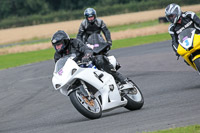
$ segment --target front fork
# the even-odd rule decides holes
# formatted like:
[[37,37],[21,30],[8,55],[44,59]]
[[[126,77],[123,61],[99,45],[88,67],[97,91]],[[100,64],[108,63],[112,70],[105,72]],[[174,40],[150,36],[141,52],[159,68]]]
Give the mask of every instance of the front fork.
[[80,80],[81,83],[83,87],[80,88],[81,93],[82,92],[85,97],[87,97],[88,100],[90,100],[95,96],[91,95],[91,94],[88,90],[86,85],[84,81]]

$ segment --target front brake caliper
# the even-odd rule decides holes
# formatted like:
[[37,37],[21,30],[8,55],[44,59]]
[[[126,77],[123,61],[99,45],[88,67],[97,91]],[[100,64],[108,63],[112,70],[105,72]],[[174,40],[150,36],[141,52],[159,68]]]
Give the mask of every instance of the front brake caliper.
[[84,96],[81,97],[84,99],[85,103],[86,103],[91,106],[94,106],[94,100],[93,99],[89,100]]

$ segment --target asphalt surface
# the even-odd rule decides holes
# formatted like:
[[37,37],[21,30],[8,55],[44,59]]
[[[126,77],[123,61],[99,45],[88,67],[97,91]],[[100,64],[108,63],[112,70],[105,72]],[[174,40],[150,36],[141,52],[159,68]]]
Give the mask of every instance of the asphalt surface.
[[120,72],[126,76],[130,77],[140,88],[144,96],[145,104],[141,110],[133,111],[129,111],[124,108],[118,108],[109,112],[105,112],[100,119],[90,120],[79,114],[70,102],[69,98],[54,90],[51,81],[54,64],[53,60],[32,64],[0,71],[0,133],[79,133],[127,133],[144,132],[196,124],[200,124],[200,75],[194,70],[183,62],[183,58],[177,61],[170,45],[169,41],[164,42],[114,50],[109,53],[115,55],[122,66]]

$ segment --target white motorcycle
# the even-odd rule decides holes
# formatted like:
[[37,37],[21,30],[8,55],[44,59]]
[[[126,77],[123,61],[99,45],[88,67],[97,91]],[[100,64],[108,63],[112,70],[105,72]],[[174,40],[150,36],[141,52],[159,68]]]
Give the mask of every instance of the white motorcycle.
[[[55,89],[60,91],[63,95],[69,96],[71,101],[74,106],[81,114],[90,119],[96,119],[101,117],[103,111],[107,111],[119,107],[124,107],[130,110],[136,110],[141,109],[144,103],[143,95],[135,83],[131,80],[127,80],[127,84],[122,86],[114,80],[113,76],[104,71],[99,70],[91,63],[87,64],[81,63],[77,63],[73,60],[73,56],[65,56],[57,61],[53,75],[52,82]],[[108,58],[112,64],[112,65],[116,67],[116,60],[114,56],[108,56]]]

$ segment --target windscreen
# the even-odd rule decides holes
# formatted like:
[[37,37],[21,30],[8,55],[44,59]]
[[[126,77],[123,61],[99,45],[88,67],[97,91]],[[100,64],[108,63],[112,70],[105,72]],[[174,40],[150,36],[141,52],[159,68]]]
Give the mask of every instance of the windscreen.
[[69,57],[70,56],[66,56],[64,57],[59,59],[56,64],[55,71],[56,72],[57,72],[64,66],[66,62]]
[[92,44],[92,45],[97,44],[104,43],[105,41],[100,34],[94,33],[90,35],[87,40],[87,43]]
[[107,42],[105,42],[105,41],[100,34],[95,33],[91,34],[88,38],[87,43],[93,45],[94,46],[93,51],[95,54],[98,54],[103,51],[106,50],[107,47],[109,46]]
[[55,71],[56,72],[58,72],[65,64],[68,59],[71,58],[73,59],[76,55],[74,54],[69,54],[71,55],[67,55],[61,58],[56,62]]
[[180,33],[178,37],[180,42],[183,43],[186,39],[191,38],[192,38],[192,31],[196,30],[193,28],[189,28],[187,29],[186,29]]

